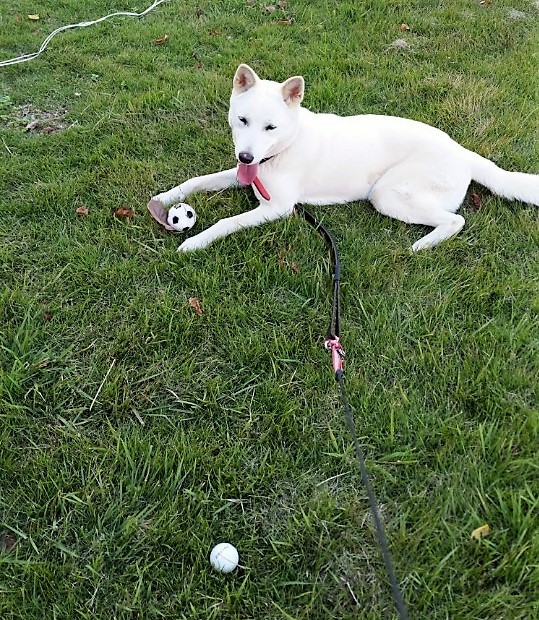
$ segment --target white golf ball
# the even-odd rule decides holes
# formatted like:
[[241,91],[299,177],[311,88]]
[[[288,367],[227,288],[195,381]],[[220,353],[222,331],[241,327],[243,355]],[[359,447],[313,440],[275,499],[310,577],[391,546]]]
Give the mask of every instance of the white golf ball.
[[170,208],[167,215],[167,222],[170,227],[179,232],[186,232],[192,228],[195,225],[197,217],[195,210],[189,205],[185,203],[179,203]]
[[218,543],[212,550],[210,554],[210,562],[214,569],[220,572],[227,573],[233,571],[237,566],[239,562],[239,555],[237,550],[231,543]]

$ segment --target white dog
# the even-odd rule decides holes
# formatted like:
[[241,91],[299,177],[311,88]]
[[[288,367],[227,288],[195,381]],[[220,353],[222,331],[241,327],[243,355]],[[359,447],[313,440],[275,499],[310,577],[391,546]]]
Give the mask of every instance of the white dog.
[[316,114],[300,106],[304,93],[303,77],[291,77],[283,83],[260,79],[249,66],[241,64],[234,75],[229,115],[238,166],[229,170],[190,179],[178,186],[151,199],[165,206],[184,201],[192,192],[220,190],[237,184],[252,185],[260,204],[252,210],[219,221],[209,228],[183,242],[177,251],[190,251],[204,248],[215,240],[243,228],[255,226],[290,215],[297,203],[320,205],[368,199],[379,212],[405,222],[430,226],[433,230],[412,245],[414,251],[432,247],[459,232],[465,223],[464,218],[456,213],[472,180],[479,182],[497,195],[539,205],[539,175],[504,171],[490,161],[458,144],[442,131],[420,122],[396,117],[369,115],[342,117],[331,114]]

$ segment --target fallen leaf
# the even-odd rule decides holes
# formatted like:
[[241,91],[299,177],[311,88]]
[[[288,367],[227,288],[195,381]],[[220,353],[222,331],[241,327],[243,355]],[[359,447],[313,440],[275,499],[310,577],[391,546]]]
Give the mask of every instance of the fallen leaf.
[[473,530],[471,534],[471,538],[474,539],[479,539],[487,536],[491,533],[491,529],[489,525],[485,524]]
[[76,212],[78,215],[82,216],[86,216],[89,214],[89,210],[86,206],[82,205],[82,206],[77,207]]
[[410,31],[410,27],[405,23],[402,23],[400,26],[400,30],[404,32],[406,31]]
[[2,532],[0,535],[0,550],[11,551],[16,545],[17,541],[14,535],[8,532]]
[[197,69],[201,69],[203,68],[203,64],[198,55],[196,51],[192,52],[192,57],[194,58],[195,62],[195,68]]
[[281,9],[283,9],[283,10],[287,8],[288,4],[286,0],[280,0],[277,2],[277,6]]
[[481,0],[480,3],[482,5],[490,5],[492,2],[492,0]]
[[286,259],[286,253],[291,251],[290,245],[287,250],[283,249],[280,250],[278,257],[279,266],[283,269],[288,268],[294,273],[299,273],[300,269],[298,263],[294,262],[289,263]]
[[43,134],[49,134],[55,131],[55,128],[50,126],[46,126],[48,127],[44,127],[42,131]]
[[133,217],[134,213],[132,209],[125,207],[121,207],[116,210],[114,214],[118,219],[129,219]]
[[221,34],[221,32],[217,30],[210,30],[209,32],[209,36],[213,36],[212,37],[216,36],[220,36]]
[[276,12],[276,7],[273,5],[268,5],[270,6],[266,6],[266,12],[271,14]]
[[156,45],[160,45],[165,43],[168,39],[168,35],[166,33],[161,36],[161,37],[154,40],[154,44]]
[[481,207],[481,198],[479,194],[475,192],[472,192],[471,197],[473,205],[476,210],[479,210]]
[[278,21],[278,24],[281,25],[290,25],[294,22],[293,18],[289,18],[287,19],[282,19]]
[[201,303],[199,299],[194,297],[190,297],[188,301],[189,305],[195,312],[197,316],[201,316],[203,313],[203,311]]
[[28,14],[28,19],[34,21],[38,21],[40,18],[39,14],[30,14],[29,16]]

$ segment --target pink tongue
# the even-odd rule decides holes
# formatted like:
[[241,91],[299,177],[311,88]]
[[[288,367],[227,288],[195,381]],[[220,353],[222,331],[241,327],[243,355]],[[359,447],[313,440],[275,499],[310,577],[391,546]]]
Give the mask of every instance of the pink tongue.
[[240,163],[239,162],[238,167],[237,177],[239,182],[243,185],[251,185],[257,175],[258,169],[258,164],[254,164],[248,165]]

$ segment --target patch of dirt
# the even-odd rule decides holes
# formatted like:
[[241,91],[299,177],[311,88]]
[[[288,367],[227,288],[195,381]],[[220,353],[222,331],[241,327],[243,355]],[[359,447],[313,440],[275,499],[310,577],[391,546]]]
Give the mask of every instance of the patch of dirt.
[[528,18],[528,14],[513,8],[509,8],[508,15],[510,19],[519,20]]
[[411,49],[411,46],[403,39],[397,39],[391,43],[386,49],[386,51],[393,50],[406,51]]
[[62,108],[50,110],[41,110],[30,104],[26,104],[18,106],[14,106],[9,113],[2,115],[1,123],[8,128],[15,128],[32,133],[41,133],[46,134],[67,129],[69,125],[64,118],[68,110]]

